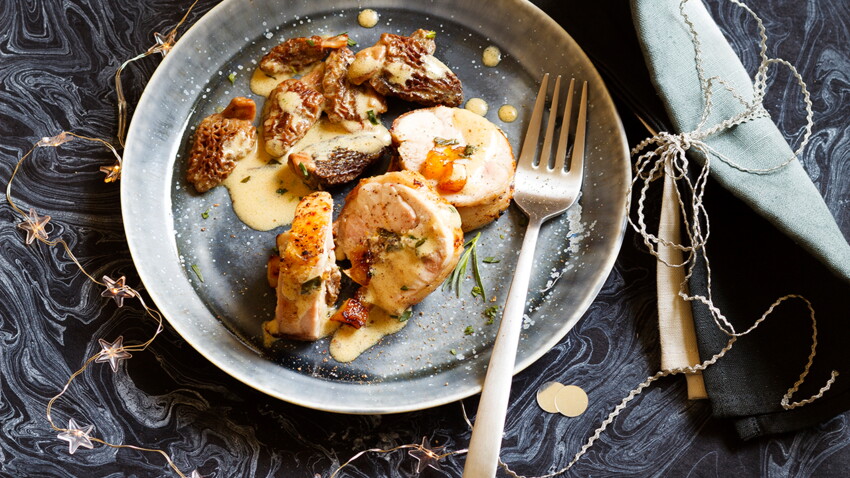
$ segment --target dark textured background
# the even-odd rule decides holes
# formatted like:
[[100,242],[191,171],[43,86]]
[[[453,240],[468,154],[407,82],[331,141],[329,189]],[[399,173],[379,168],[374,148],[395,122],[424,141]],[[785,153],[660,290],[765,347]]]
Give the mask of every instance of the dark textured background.
[[[211,365],[167,328],[147,352],[137,354],[114,374],[107,365],[94,367],[78,379],[53,414],[64,425],[71,411],[78,422],[96,423],[95,437],[168,450],[183,471],[198,468],[204,477],[326,476],[359,449],[417,442],[426,435],[451,449],[464,448],[470,436],[457,403],[426,411],[389,416],[344,416],[307,410],[273,399],[242,385]],[[11,208],[3,201],[0,212],[0,475],[14,477],[174,477],[161,456],[99,446],[70,455],[45,421],[45,404],[87,357],[99,351],[95,338],[124,335],[127,341],[145,340],[155,328],[133,301],[119,311],[55,248],[25,244]],[[150,46],[154,31],[165,31],[177,22],[190,1],[0,1],[0,178],[5,185],[17,160],[38,138],[66,130],[108,139],[116,133],[115,94],[110,80],[119,63]],[[602,292],[582,320],[559,345],[515,379],[502,456],[523,474],[542,474],[564,466],[621,397],[658,368],[658,343],[655,322],[654,263],[628,233],[621,254]],[[850,465],[850,414],[842,414],[813,429],[742,443],[727,422],[711,418],[707,402],[686,402],[683,380],[669,377],[647,391],[628,408],[568,476],[800,476],[846,476]],[[750,2],[768,28],[770,54],[783,56],[797,65],[813,93],[816,126],[812,143],[801,158],[846,235],[850,237],[850,133],[846,125],[850,91],[850,9],[847,2],[762,0]],[[130,284],[139,284],[124,240],[117,185],[103,184],[99,166],[113,163],[108,152],[85,142],[71,142],[59,150],[43,149],[24,167],[15,184],[19,203],[53,217],[54,237],[63,236],[94,275],[127,275]],[[554,1],[541,3],[609,70],[624,24],[606,20],[606,14],[577,12]],[[590,394],[590,409],[574,420],[542,413],[532,399],[540,384],[552,380],[580,385]],[[753,24],[726,2],[712,0],[708,5],[751,70],[755,63]],[[415,461],[402,452],[364,456],[343,477],[405,477],[414,475]],[[800,108],[784,108],[787,78],[781,75],[767,106],[791,138],[798,137],[802,118]],[[159,58],[147,58],[130,67],[124,78],[129,101],[136,101]],[[450,457],[441,471],[428,470],[422,476],[460,477],[463,457]],[[642,95],[631,93],[627,82],[611,86],[632,107],[641,109]],[[633,145],[644,135],[625,108],[621,112]],[[211,8],[215,1],[201,1],[190,22]],[[620,44],[623,56],[637,50]],[[466,401],[474,412],[475,398]],[[621,0],[610,8],[625,8]]]

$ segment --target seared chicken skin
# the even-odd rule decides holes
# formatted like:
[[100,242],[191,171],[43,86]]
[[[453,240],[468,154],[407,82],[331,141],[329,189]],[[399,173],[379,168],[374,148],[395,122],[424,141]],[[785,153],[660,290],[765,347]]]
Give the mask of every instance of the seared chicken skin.
[[273,89],[264,105],[262,123],[263,129],[264,147],[271,156],[282,157],[300,140],[319,119],[324,105],[325,99],[320,89],[325,68],[320,68],[315,69],[301,79],[289,79],[282,82]]
[[408,37],[386,33],[382,34],[378,43],[357,53],[354,61],[349,69],[349,81],[358,85],[367,81],[378,93],[388,96],[395,96],[405,100],[428,106],[442,105],[451,106],[459,106],[463,99],[461,82],[450,69],[433,55],[436,47],[434,40],[434,32],[420,29]]
[[456,207],[463,221],[463,231],[469,231],[485,225],[498,217],[509,205],[513,194],[512,183],[515,171],[515,162],[510,144],[502,131],[483,117],[464,109],[439,107],[415,110],[399,116],[395,121],[391,130],[398,154],[397,166],[402,169],[421,173],[440,195]]
[[332,219],[333,205],[330,193],[316,192],[304,197],[298,205],[291,229],[277,237],[277,244],[280,254],[279,259],[270,261],[269,280],[274,283],[274,266],[277,261],[278,272],[276,279],[277,304],[274,320],[264,323],[264,329],[270,335],[276,337],[287,337],[302,340],[315,340],[323,336],[327,329],[330,310],[337,298],[341,276],[335,260]]
[[362,297],[362,302],[378,306],[392,315],[400,316],[406,309],[422,300],[440,285],[455,267],[463,248],[463,237],[458,212],[434,191],[420,174],[408,171],[399,171],[364,179],[350,192],[334,226],[339,255],[349,259],[352,267],[345,272],[356,282],[365,287]]
[[256,129],[252,124],[256,111],[254,100],[236,96],[222,112],[211,115],[202,120],[195,131],[193,147],[190,153],[186,178],[200,194],[216,186],[229,176],[236,166],[236,161],[240,160],[252,151],[257,141]]
[[315,36],[309,37],[302,37],[289,39],[276,46],[259,61],[259,68],[264,72],[273,76],[283,73],[290,74],[296,73],[305,67],[322,60],[333,50],[344,47],[348,44],[348,37],[345,33],[332,37]]
[[373,126],[372,122],[377,123],[376,117],[387,110],[386,100],[367,84],[361,85],[352,85],[348,79],[348,70],[355,58],[354,54],[347,46],[339,49],[332,51],[325,62],[325,71],[322,86],[325,99],[325,110],[331,123],[342,123],[350,132]]

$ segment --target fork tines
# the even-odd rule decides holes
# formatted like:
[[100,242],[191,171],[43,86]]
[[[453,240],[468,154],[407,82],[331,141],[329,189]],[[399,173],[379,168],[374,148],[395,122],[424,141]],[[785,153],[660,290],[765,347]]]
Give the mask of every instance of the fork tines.
[[[534,161],[537,154],[537,148],[548,88],[549,73],[545,73],[542,80],[522,149],[519,163],[536,168],[544,165],[551,170],[563,170],[567,153],[568,138],[571,122],[575,84],[575,78],[571,79],[567,93],[567,99],[563,109],[562,122],[554,162],[550,161],[554,132],[556,124],[561,83],[561,76],[557,75],[555,83],[544,140],[538,161]],[[587,84],[584,80],[580,100],[573,145],[573,153],[569,167],[569,172],[576,172],[580,174],[583,162],[578,160],[576,153],[584,150],[586,122]]]

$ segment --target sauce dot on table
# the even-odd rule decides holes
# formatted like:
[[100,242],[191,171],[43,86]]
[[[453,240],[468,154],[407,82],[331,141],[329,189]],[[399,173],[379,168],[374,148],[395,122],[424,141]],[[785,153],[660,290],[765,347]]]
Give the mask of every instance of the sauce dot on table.
[[511,105],[504,105],[499,108],[498,113],[499,119],[507,123],[512,122],[517,119],[518,113],[515,107]]
[[491,45],[484,49],[482,56],[482,61],[485,66],[489,67],[493,67],[497,66],[500,62],[502,58],[500,49],[498,47]]
[[370,28],[374,27],[378,23],[379,17],[378,13],[372,9],[365,9],[359,12],[357,19],[360,26],[366,28]]
[[555,402],[555,398],[560,390],[564,388],[564,386],[557,382],[546,382],[538,390],[536,397],[538,405],[545,411],[549,413],[559,413]]
[[578,386],[573,385],[569,385],[562,388],[555,397],[555,406],[560,413],[568,417],[575,417],[581,415],[588,408],[588,398],[586,392]]
[[481,116],[485,116],[488,111],[489,106],[486,101],[480,98],[470,98],[465,105],[465,109],[470,111]]

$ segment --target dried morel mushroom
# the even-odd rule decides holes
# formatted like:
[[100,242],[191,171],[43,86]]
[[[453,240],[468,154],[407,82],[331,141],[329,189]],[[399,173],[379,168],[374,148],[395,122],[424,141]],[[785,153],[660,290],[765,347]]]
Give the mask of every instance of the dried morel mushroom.
[[234,169],[237,161],[242,159],[252,151],[257,141],[256,129],[252,124],[256,111],[256,106],[253,100],[242,97],[235,97],[221,113],[212,114],[200,122],[195,133],[193,146],[190,153],[187,174],[187,179],[199,193],[205,192],[221,183]]

